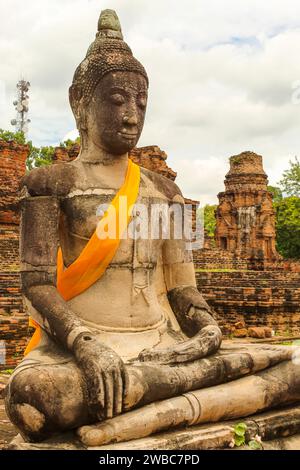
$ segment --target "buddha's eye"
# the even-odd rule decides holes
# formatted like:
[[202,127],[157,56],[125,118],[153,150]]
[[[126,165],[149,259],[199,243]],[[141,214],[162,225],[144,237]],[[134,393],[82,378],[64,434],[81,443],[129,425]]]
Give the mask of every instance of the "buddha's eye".
[[116,94],[112,94],[110,98],[111,98],[111,101],[115,104],[119,106],[125,103],[125,99],[121,94],[115,93]]

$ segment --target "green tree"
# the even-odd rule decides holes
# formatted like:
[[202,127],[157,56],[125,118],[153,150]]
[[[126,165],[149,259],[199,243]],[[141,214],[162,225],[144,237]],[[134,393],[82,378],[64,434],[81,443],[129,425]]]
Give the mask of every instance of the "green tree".
[[0,130],[0,139],[1,139],[7,142],[12,141],[14,141],[19,144],[26,144],[26,141],[25,136],[23,132],[16,132],[8,131],[1,129]]
[[54,153],[55,149],[56,148],[51,146],[47,146],[39,148],[34,146],[30,140],[28,144],[30,148],[30,152],[26,162],[26,167],[29,171],[36,167],[38,167],[52,164],[52,160]]
[[78,137],[74,140],[68,139],[62,142],[60,142],[60,147],[63,147],[69,149],[75,145],[76,144],[80,144],[80,137]]
[[[55,147],[51,146],[46,146],[39,148],[34,146],[31,141],[27,143],[30,147],[30,153],[27,160],[26,166],[29,171],[33,168],[52,164],[53,156],[55,151]],[[59,144],[61,148],[62,147],[69,149],[76,144],[80,144],[80,137],[76,138],[78,139],[73,140],[69,139]]]
[[206,204],[204,207],[204,227],[207,232],[208,236],[214,236],[216,225],[215,210],[217,209],[217,205],[212,205]]
[[293,196],[300,197],[300,163],[297,157],[295,157],[295,161],[290,161],[290,168],[283,173],[283,177],[281,181],[279,183],[284,193],[285,193],[289,196]]
[[276,212],[276,221],[277,243],[277,248],[282,257],[300,259],[300,198],[298,197],[292,196],[290,197],[284,198],[280,201],[274,204]]
[[283,194],[281,189],[278,187],[272,186],[268,186],[268,191],[272,193],[273,197],[273,202],[276,203],[280,202],[283,198]]

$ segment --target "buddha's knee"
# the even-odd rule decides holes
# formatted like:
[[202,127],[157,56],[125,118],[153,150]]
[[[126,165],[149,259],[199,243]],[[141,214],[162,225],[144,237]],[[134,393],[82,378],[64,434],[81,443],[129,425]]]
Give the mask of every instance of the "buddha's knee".
[[87,415],[84,405],[84,393],[78,375],[72,371],[59,367],[34,367],[26,369],[17,373],[11,380],[8,387],[5,401],[7,412],[12,422],[19,428],[20,432],[30,440],[41,440],[55,432],[73,428],[87,422]]
[[20,431],[23,436],[28,440],[41,440],[47,428],[47,416],[35,405],[33,405],[33,401],[29,394],[27,394],[26,389],[30,388],[31,383],[34,379],[31,371],[27,369],[12,377],[6,390],[5,403],[6,411],[11,421]]

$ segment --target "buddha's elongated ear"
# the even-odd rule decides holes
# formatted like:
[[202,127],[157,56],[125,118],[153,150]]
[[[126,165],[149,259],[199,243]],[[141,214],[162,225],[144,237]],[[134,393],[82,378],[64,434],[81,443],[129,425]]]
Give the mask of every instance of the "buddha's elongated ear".
[[85,102],[84,104],[84,99],[81,86],[74,84],[69,88],[69,99],[70,103],[76,122],[77,128],[80,134],[81,145],[82,149],[86,148],[87,146],[88,127],[87,126],[87,106]]
[[72,84],[69,89],[69,101],[74,115],[76,120],[76,122],[79,117],[79,110],[82,98],[83,93],[82,92],[82,87],[76,84]]

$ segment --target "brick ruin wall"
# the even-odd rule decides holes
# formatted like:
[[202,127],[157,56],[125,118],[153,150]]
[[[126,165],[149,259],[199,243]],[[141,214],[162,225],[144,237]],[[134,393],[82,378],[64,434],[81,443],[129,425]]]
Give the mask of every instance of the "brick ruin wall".
[[[270,271],[249,271],[248,261],[239,257],[234,253],[214,247],[208,242],[203,249],[194,251],[194,258],[198,287],[210,305],[215,309],[224,332],[228,334],[235,323],[243,319],[248,326],[267,325],[282,333],[288,332],[299,333],[300,319],[300,291],[300,264],[293,261],[277,261],[264,268]],[[13,142],[0,141],[0,256],[0,369],[13,368],[20,360],[31,333],[28,327],[28,319],[24,312],[22,297],[20,290],[19,261],[19,222],[17,193],[20,180],[24,174],[28,148]],[[174,181],[177,175],[166,163],[167,155],[156,146],[134,149],[131,155],[132,160],[145,167],[162,174]],[[53,163],[68,162],[76,158],[79,152],[79,144],[69,149],[58,147],[55,152]],[[186,203],[193,205],[193,219],[195,223],[197,201],[186,199]],[[5,356],[3,347],[5,342]]]
[[245,322],[246,327],[255,326],[269,326],[277,333],[285,335],[300,335],[300,273],[281,271],[255,271],[217,272],[207,271],[196,273],[197,283],[199,289],[208,303],[212,306],[217,315],[217,319],[224,333],[230,333],[237,322]]
[[228,270],[248,270],[248,264],[247,260],[240,258],[236,257],[234,253],[223,250],[216,248],[204,248],[200,250],[195,250],[193,253],[193,258],[196,269],[200,271]]
[[18,189],[20,180],[25,172],[25,164],[29,149],[27,146],[17,144],[13,142],[5,142],[0,139],[0,368],[13,368],[23,355],[23,352],[28,340],[28,318],[25,314],[20,289],[19,260],[19,223],[18,200]]

